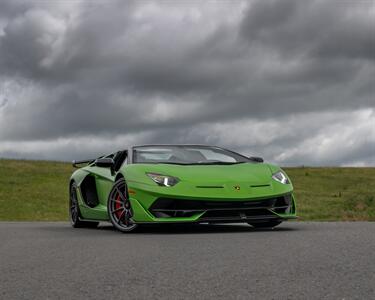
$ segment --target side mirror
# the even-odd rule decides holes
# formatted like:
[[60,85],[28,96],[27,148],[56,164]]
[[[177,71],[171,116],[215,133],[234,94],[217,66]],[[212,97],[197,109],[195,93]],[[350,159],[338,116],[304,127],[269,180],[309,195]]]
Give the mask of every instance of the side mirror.
[[261,157],[249,157],[249,160],[255,162],[260,163],[264,162],[264,159]]
[[99,158],[95,160],[95,166],[105,168],[112,168],[114,165],[114,160],[111,158]]

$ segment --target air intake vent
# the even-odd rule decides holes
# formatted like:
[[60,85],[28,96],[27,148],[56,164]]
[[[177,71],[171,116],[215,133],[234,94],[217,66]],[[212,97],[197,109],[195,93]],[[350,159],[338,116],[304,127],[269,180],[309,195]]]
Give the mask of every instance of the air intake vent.
[[208,220],[211,218],[214,220],[221,219],[229,219],[227,218],[238,219],[251,218],[261,216],[278,217],[273,213],[286,213],[290,211],[292,202],[290,195],[281,196],[281,197],[257,200],[248,199],[243,201],[234,200],[230,201],[226,200],[221,201],[213,200],[192,200],[168,198],[159,198],[153,203],[149,210],[156,217],[191,217],[197,215],[202,215],[200,220]]

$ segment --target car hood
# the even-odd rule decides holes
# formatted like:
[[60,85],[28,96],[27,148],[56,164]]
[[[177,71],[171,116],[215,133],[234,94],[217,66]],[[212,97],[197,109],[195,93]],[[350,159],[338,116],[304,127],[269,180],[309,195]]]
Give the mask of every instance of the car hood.
[[[204,198],[227,199],[246,199],[250,197],[265,197],[274,195],[287,193],[292,191],[292,185],[284,185],[272,179],[272,173],[280,169],[276,166],[263,163],[240,163],[242,164],[224,165],[182,165],[160,164],[136,164],[128,165],[124,171],[125,177],[131,189],[147,191],[159,197],[166,196]],[[168,188],[157,186],[145,173],[157,173],[163,175],[174,176],[179,178],[180,182],[174,186]]]
[[146,173],[148,172],[177,177],[182,181],[198,185],[207,184],[207,185],[211,184],[220,185],[229,182],[246,182],[252,184],[265,184],[271,182],[271,170],[267,164],[247,163],[239,163],[241,164],[221,165],[183,165],[161,164],[137,164],[132,166],[138,166],[138,169]]

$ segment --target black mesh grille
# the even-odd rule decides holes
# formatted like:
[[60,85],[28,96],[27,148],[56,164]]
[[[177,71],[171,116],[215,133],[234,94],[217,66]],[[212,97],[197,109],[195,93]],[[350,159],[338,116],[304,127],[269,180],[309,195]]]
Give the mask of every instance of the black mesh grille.
[[150,208],[150,212],[156,217],[191,217],[195,215],[202,214],[199,220],[222,219],[244,219],[262,216],[277,216],[272,212],[281,213],[285,213],[290,212],[291,203],[292,203],[290,194],[280,197],[258,200],[246,200],[240,201],[236,200],[228,201],[189,200],[184,199],[164,198],[157,199]]

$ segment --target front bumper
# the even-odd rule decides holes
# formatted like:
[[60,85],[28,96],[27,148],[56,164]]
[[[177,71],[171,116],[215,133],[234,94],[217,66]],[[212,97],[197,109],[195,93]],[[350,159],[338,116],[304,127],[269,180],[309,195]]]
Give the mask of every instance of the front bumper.
[[296,206],[294,197],[292,193],[288,193],[282,195],[252,199],[231,199],[218,201],[217,199],[200,199],[165,197],[158,197],[147,210],[139,201],[132,197],[131,200],[134,213],[133,221],[136,223],[196,223],[253,222],[269,220],[283,220],[296,218]]

